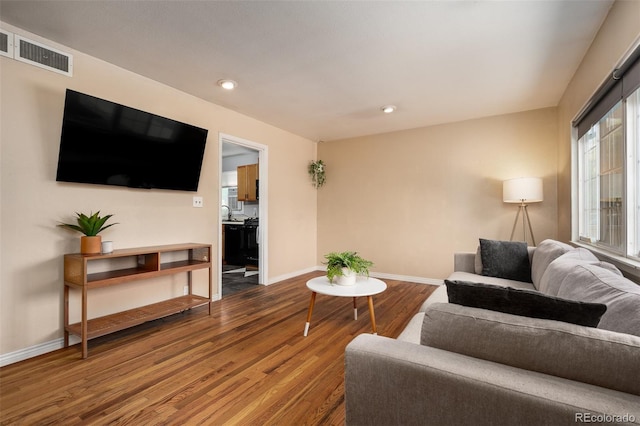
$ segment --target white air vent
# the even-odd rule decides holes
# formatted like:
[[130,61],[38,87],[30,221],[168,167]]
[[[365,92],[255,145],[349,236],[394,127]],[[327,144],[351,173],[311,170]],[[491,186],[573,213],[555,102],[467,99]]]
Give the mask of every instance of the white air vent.
[[9,57],[13,59],[13,52],[14,48],[13,43],[14,35],[11,33],[4,30],[0,29],[0,55]]
[[72,55],[65,53],[42,44],[25,38],[15,34],[15,59],[46,69],[72,77],[73,63],[73,59]]

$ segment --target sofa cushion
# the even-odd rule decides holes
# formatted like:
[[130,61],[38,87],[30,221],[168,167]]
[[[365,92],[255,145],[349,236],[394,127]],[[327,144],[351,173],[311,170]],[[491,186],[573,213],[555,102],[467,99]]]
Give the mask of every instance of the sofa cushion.
[[640,363],[637,358],[640,351],[640,337],[548,320],[529,318],[451,304],[435,304],[426,309],[421,334],[421,344],[473,357],[607,388],[640,396]]
[[[454,272],[447,278],[452,281],[460,281],[481,282],[506,287],[519,288],[529,290],[533,290],[534,288],[532,284],[514,280],[508,280],[500,278],[482,276],[466,272]],[[448,303],[448,295],[446,285],[442,284],[436,288],[420,307],[419,312],[423,312],[428,306],[434,303]]]
[[437,287],[425,301],[424,301],[419,310],[419,312],[423,312],[430,304],[437,303],[448,303],[448,296],[446,287],[444,284]]
[[467,281],[497,285],[505,287],[520,288],[530,290],[536,290],[532,283],[493,277],[478,275],[466,272],[453,272],[446,278],[452,281]]
[[[453,272],[447,279],[454,281],[460,281],[479,282],[506,287],[519,288],[529,290],[533,290],[534,288],[532,283],[526,283],[521,281],[502,279],[504,278],[489,277],[466,272],[461,272]],[[423,312],[428,306],[434,303],[448,303],[448,297],[446,285],[443,284],[436,289],[425,301],[420,307],[419,312]]]
[[591,327],[596,327],[607,308],[605,304],[588,303],[548,296],[535,291],[524,290],[478,283],[445,280],[450,303],[477,308],[487,309],[522,316],[568,322]]
[[421,333],[422,325],[424,317],[424,312],[420,312],[415,314],[396,339],[402,341],[416,344],[420,344],[421,337]]
[[[560,256],[550,263],[542,277],[537,288],[541,292],[553,296],[558,295],[563,281],[574,269],[581,265],[587,264],[596,265],[615,272],[621,276],[622,275],[616,267],[608,263],[600,261],[592,252],[583,248],[574,248]],[[578,300],[582,300],[580,297]]]
[[479,275],[482,275],[483,271],[483,267],[481,255],[481,247],[482,246],[478,245],[476,253],[474,265],[475,273]]
[[482,275],[510,279],[527,282],[531,282],[531,269],[526,242],[501,241],[480,239],[481,255],[483,268],[482,269]]
[[573,247],[567,244],[554,240],[548,239],[543,241],[537,246],[532,258],[531,273],[532,281],[535,287],[539,289],[539,283],[549,264],[563,254],[573,249]]
[[575,267],[565,278],[559,288],[559,297],[578,298],[583,301],[606,304],[608,309],[601,319],[598,328],[640,336],[640,286],[618,274],[595,264],[582,264]]

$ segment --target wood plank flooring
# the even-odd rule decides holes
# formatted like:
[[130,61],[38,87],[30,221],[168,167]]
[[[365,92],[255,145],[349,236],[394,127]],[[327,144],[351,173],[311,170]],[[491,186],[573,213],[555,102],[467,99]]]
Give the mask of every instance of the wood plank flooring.
[[[304,283],[321,272],[315,272],[265,287],[261,286],[213,303],[211,316],[207,315],[206,306],[89,341],[89,359],[82,360],[77,345],[4,367],[0,369],[0,425],[97,425],[116,424],[143,425],[344,425],[344,348],[357,334],[371,332],[366,298],[358,298],[358,321],[353,320],[352,299],[317,295],[308,338],[302,337],[310,295]],[[385,279],[388,290],[374,297],[376,320],[379,335],[396,337],[426,298],[437,287]]]

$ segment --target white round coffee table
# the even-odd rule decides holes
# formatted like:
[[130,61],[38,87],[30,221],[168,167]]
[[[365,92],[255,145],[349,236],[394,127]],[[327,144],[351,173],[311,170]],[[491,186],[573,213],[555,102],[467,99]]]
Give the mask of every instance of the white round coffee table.
[[366,296],[368,300],[369,312],[373,330],[373,334],[377,334],[372,296],[381,293],[386,290],[387,286],[384,282],[378,279],[369,277],[357,277],[356,285],[346,286],[331,284],[326,276],[320,276],[307,281],[306,285],[312,292],[304,332],[304,336],[308,335],[309,327],[316,296],[318,293],[331,296],[346,297],[353,297],[354,319],[357,320],[357,316],[356,297]]

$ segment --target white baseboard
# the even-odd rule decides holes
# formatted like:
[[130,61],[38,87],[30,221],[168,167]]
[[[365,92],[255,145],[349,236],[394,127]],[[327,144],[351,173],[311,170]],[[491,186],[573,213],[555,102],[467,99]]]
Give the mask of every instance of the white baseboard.
[[371,272],[370,276],[377,278],[396,280],[422,284],[437,285],[444,285],[444,280],[440,279],[436,279],[423,277],[411,276],[391,274],[377,272]]
[[[375,278],[388,279],[394,280],[405,281],[414,283],[434,285],[444,285],[444,280],[440,279],[436,279],[424,277],[410,276],[393,274],[378,272],[371,272],[370,275]],[[315,270],[320,271],[326,271],[326,266],[319,265],[321,266],[317,266]]]
[[46,342],[16,351],[0,355],[0,367],[1,367],[31,358],[40,355],[60,349],[64,347],[64,338],[60,338],[52,341]]
[[[64,339],[61,338],[12,352],[0,355],[0,367],[8,365],[63,348],[64,346]],[[369,274],[373,277],[378,278],[404,281],[422,284],[439,285],[443,285],[443,280],[437,279],[382,273],[377,272]],[[272,284],[311,272],[318,271],[327,271],[325,266],[320,265],[271,278],[267,285]],[[220,296],[216,294],[213,297],[213,301],[220,300]],[[71,340],[69,344],[77,343]],[[72,339],[76,336],[69,336]]]
[[[369,275],[376,278],[404,281],[421,284],[438,285],[443,285],[445,280],[423,277],[411,276],[392,274],[377,272],[373,272]],[[271,278],[267,285],[276,283],[281,281],[299,276],[310,272],[319,271],[326,271],[326,266],[322,265],[317,265],[317,266]]]
[[311,267],[305,269],[285,274],[279,276],[273,277],[269,279],[267,285],[273,284],[281,281],[299,276],[307,273],[312,272],[319,270],[318,267]]

